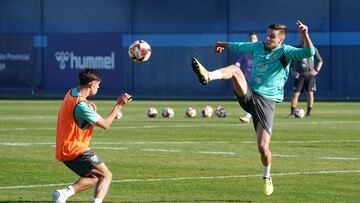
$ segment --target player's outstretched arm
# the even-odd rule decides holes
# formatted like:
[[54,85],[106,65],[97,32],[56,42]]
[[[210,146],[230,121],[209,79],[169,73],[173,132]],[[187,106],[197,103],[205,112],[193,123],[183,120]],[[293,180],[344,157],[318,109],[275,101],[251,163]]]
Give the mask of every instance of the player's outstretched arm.
[[127,104],[132,100],[132,96],[126,93],[124,93],[118,97],[117,102],[114,107],[113,109],[106,118],[102,118],[97,122],[95,124],[100,127],[104,129],[106,129],[110,127],[116,116],[121,110],[123,106]]
[[218,41],[215,43],[215,47],[214,49],[215,53],[222,53],[223,50],[228,47],[229,43],[230,42],[224,42]]
[[302,36],[303,36],[304,42],[306,46],[306,47],[311,48],[313,47],[313,44],[310,38],[308,31],[308,27],[299,20],[297,20],[296,24],[299,31]]

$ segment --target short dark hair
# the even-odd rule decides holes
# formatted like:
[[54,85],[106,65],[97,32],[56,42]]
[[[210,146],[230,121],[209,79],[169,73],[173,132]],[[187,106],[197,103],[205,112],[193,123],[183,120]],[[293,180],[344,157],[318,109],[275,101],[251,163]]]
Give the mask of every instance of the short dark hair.
[[97,80],[97,81],[101,81],[101,74],[97,71],[95,69],[87,68],[82,70],[81,70],[78,77],[79,77],[80,85],[86,85],[92,81]]
[[287,33],[287,26],[283,24],[272,24],[267,28],[274,30],[280,30],[281,33],[286,35]]
[[249,36],[256,35],[257,37],[257,33],[255,32],[251,32],[247,35]]

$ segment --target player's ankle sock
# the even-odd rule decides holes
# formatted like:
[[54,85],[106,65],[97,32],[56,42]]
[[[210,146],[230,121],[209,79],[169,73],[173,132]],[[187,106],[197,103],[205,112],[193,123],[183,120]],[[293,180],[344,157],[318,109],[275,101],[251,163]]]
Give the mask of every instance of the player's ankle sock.
[[104,201],[102,199],[94,198],[93,201],[93,203],[102,203]]
[[291,113],[289,114],[294,114],[295,110],[296,107],[291,107]]
[[265,166],[264,164],[263,167],[263,178],[270,178],[270,171],[271,165]]
[[310,115],[312,110],[312,107],[308,107],[307,110],[307,115]]
[[213,80],[217,80],[222,79],[222,73],[218,70],[214,70],[216,71],[208,72],[209,76],[209,80],[211,81]]
[[75,194],[74,188],[70,185],[71,186],[66,187],[66,188],[59,191],[60,192],[67,198]]

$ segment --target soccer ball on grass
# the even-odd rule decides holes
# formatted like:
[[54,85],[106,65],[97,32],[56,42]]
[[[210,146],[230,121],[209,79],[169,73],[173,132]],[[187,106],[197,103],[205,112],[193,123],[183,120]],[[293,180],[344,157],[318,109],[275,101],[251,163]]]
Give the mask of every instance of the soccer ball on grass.
[[150,118],[155,118],[158,114],[158,112],[156,108],[151,107],[148,109],[147,116]]
[[223,118],[227,116],[226,110],[225,110],[223,106],[218,106],[215,111],[215,112],[218,117]]
[[294,112],[295,117],[298,118],[303,118],[305,116],[305,112],[304,109],[300,108],[296,108]]
[[168,107],[167,107],[163,109],[162,112],[162,116],[165,118],[170,118],[174,117],[174,110]]
[[213,113],[213,108],[210,106],[206,106],[201,112],[202,117],[207,118],[212,117]]
[[196,117],[197,114],[196,109],[192,108],[193,107],[188,107],[185,113],[187,117],[192,118]]

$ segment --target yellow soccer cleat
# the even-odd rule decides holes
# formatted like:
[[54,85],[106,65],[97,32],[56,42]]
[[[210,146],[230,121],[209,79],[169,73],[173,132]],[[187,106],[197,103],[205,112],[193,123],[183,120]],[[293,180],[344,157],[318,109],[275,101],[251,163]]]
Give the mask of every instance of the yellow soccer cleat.
[[250,123],[250,119],[248,117],[244,116],[245,117],[239,117],[240,122],[245,124],[249,124]]
[[209,83],[209,75],[207,70],[200,64],[196,58],[192,58],[191,63],[193,70],[197,75],[200,83],[203,85],[205,85]]
[[268,196],[272,194],[274,190],[274,187],[273,186],[271,177],[267,178],[264,178],[264,184],[263,191],[264,189],[264,194]]

